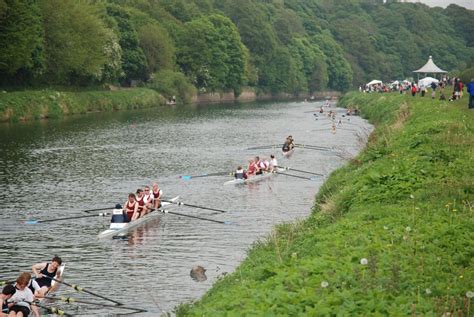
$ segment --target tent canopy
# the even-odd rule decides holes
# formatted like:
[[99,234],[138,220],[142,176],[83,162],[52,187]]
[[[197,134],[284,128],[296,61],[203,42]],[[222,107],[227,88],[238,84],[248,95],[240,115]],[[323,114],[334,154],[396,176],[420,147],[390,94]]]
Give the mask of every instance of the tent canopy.
[[378,80],[372,80],[372,81],[366,84],[368,86],[380,84],[382,84],[382,81]]
[[436,65],[434,63],[432,59],[432,56],[429,56],[429,60],[428,61],[424,66],[419,69],[414,71],[416,73],[431,73],[435,74],[442,73],[446,73],[448,72],[441,69]]
[[426,77],[424,78],[419,80],[418,83],[418,87],[422,88],[425,87],[430,87],[432,82],[436,83],[438,86],[439,80],[436,79],[431,77]]

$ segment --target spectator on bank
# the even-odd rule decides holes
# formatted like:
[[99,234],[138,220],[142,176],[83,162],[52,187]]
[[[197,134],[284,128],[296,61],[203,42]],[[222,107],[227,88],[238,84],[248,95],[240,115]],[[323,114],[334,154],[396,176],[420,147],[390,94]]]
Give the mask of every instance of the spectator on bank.
[[470,109],[474,109],[474,78],[472,78],[470,83],[468,84],[467,85],[467,91],[469,94],[469,101],[468,108]]

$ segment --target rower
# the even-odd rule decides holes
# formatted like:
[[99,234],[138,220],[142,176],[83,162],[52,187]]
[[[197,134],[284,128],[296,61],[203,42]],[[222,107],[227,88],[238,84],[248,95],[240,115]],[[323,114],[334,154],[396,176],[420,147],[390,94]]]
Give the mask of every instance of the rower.
[[34,299],[34,296],[32,292],[27,286],[31,278],[30,273],[26,272],[20,274],[16,281],[15,288],[15,293],[11,297],[9,301],[14,304],[10,304],[8,317],[13,317],[20,316],[28,316],[32,310],[36,317],[40,316],[38,308],[36,305],[31,305]]
[[259,175],[263,174],[262,163],[258,155],[257,157],[256,155],[255,160],[255,166],[256,170],[255,175]]
[[278,163],[276,157],[275,159],[275,155],[271,154],[270,156],[269,169],[271,172],[275,171],[278,166]]
[[131,193],[128,195],[128,199],[126,203],[125,201],[124,207],[125,213],[126,211],[128,221],[132,221],[138,218],[139,217],[138,208],[138,203],[137,203],[135,198],[135,194]]
[[254,175],[255,175],[257,171],[255,162],[252,158],[250,161],[249,159],[249,165],[247,171],[247,176]]
[[155,208],[156,209],[161,207],[161,198],[163,193],[162,190],[160,190],[157,183],[155,181],[152,186],[153,204],[153,208]]
[[7,300],[8,300],[13,296],[16,291],[15,287],[11,284],[7,284],[2,290],[1,295],[0,293],[1,306],[0,317],[6,317],[9,309],[7,304]]
[[146,205],[144,198],[144,194],[143,190],[139,188],[136,192],[136,197],[135,197],[138,204],[138,208],[139,218],[142,217],[148,213],[148,208]]
[[247,175],[245,170],[244,170],[240,165],[234,173],[235,180],[236,179],[247,179]]
[[147,184],[144,188],[144,201],[145,205],[147,208],[147,210],[151,210],[153,207],[153,195],[150,190],[150,188]]
[[45,262],[36,264],[32,266],[32,270],[36,277],[36,281],[39,285],[40,289],[35,292],[35,297],[45,297],[46,293],[50,291],[53,278],[54,279],[59,279],[62,273],[58,269],[62,262],[61,258],[55,255],[50,263]]

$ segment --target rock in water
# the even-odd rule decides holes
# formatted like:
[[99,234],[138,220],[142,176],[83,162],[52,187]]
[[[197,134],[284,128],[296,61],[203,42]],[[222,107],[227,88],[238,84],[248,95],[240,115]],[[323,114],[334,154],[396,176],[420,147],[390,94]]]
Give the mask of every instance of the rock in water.
[[205,273],[206,272],[206,268],[205,270],[204,267],[198,265],[193,267],[190,272],[190,275],[192,279],[198,282],[201,282],[207,280],[207,277]]

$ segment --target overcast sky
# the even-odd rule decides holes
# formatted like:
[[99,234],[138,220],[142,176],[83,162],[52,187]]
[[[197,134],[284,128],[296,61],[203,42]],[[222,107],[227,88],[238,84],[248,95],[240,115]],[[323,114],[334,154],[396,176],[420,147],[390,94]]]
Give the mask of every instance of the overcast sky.
[[426,4],[430,6],[436,6],[447,7],[449,4],[454,3],[458,5],[463,6],[469,9],[473,9],[474,11],[474,0],[423,0],[419,1],[410,1],[413,2],[421,2]]

